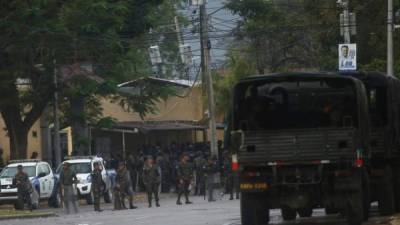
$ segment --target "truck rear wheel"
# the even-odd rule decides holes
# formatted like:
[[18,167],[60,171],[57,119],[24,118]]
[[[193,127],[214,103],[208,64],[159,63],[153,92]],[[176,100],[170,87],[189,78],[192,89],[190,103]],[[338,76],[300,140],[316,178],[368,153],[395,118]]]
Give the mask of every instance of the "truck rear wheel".
[[256,194],[243,193],[240,200],[241,208],[241,215],[242,225],[267,225],[269,222],[269,212],[268,205],[264,202],[261,200],[268,201],[264,197],[264,195]]
[[346,214],[347,220],[349,225],[361,225],[365,219],[364,213],[365,209],[365,203],[363,198],[362,187],[360,187],[360,191],[349,193],[347,205],[346,210]]
[[282,217],[284,221],[288,221],[295,220],[297,215],[296,210],[295,210],[292,208],[287,206],[283,206],[281,209],[281,211]]
[[298,210],[298,213],[301,218],[305,218],[310,217],[312,216],[313,210],[311,207],[304,207],[306,208],[302,208]]
[[395,178],[394,181],[395,182],[394,184],[395,204],[395,208],[396,212],[400,212],[400,165],[399,167],[398,165],[394,167],[393,174]]
[[379,211],[381,215],[392,215],[395,211],[395,197],[394,193],[393,174],[391,169],[389,166],[385,168],[385,174],[382,181],[381,186],[379,189],[380,194],[379,195],[379,199],[378,203],[379,207]]

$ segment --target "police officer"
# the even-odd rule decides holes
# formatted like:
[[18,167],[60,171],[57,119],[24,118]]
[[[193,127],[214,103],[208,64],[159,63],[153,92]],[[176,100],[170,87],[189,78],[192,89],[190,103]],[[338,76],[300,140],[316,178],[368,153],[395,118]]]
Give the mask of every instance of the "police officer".
[[30,194],[32,193],[32,186],[28,176],[23,170],[23,169],[22,165],[18,165],[17,168],[17,172],[13,179],[13,184],[17,186],[18,197],[18,201],[22,208],[23,209],[25,201],[27,203],[30,210],[34,209],[33,208],[32,202]]
[[206,175],[206,183],[208,194],[208,201],[210,202],[215,201],[214,194],[215,177],[218,172],[219,172],[219,168],[217,162],[217,158],[214,156],[210,156],[212,157],[209,157],[206,165],[204,170]]
[[105,184],[102,178],[102,169],[103,169],[99,163],[95,161],[94,165],[94,169],[92,173],[91,172],[92,186],[91,188],[94,200],[94,210],[99,212],[103,211],[100,208],[100,200],[101,196],[105,189]]
[[78,181],[75,171],[71,170],[70,167],[69,163],[64,163],[62,172],[60,174],[60,185],[62,196],[67,214],[71,213],[70,212],[70,207],[72,204],[75,213],[78,213],[78,208],[76,198],[74,191],[74,186]]
[[198,153],[197,151],[197,156],[194,161],[194,163],[196,174],[196,184],[195,195],[204,195],[205,189],[205,177],[204,168],[207,162],[202,152],[200,150]]
[[189,201],[189,188],[193,178],[193,167],[191,163],[189,161],[189,156],[187,155],[183,155],[177,169],[178,183],[179,190],[178,194],[177,205],[181,205],[181,197],[184,193],[186,201],[185,204],[191,204],[193,203]]
[[160,207],[159,202],[159,198],[158,191],[161,180],[160,173],[160,169],[151,156],[149,156],[143,169],[143,176],[142,174],[144,184],[146,188],[147,196],[148,198],[149,208],[152,207],[152,195],[154,194],[155,201],[157,207]]
[[129,171],[128,171],[124,162],[120,162],[119,164],[117,173],[116,178],[116,187],[119,192],[119,194],[121,201],[122,207],[126,209],[126,207],[124,201],[125,197],[128,197],[130,210],[131,209],[136,209],[137,207],[133,205],[133,191],[131,177]]

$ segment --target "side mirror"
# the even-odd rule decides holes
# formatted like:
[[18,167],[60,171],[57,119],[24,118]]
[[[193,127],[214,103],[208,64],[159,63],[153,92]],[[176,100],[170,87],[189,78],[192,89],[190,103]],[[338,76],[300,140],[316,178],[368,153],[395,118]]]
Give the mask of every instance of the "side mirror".
[[46,173],[42,172],[38,174],[38,177],[41,178],[46,176]]
[[244,143],[244,135],[243,131],[239,130],[237,131],[232,131],[231,134],[231,151],[234,152],[238,152],[240,150]]

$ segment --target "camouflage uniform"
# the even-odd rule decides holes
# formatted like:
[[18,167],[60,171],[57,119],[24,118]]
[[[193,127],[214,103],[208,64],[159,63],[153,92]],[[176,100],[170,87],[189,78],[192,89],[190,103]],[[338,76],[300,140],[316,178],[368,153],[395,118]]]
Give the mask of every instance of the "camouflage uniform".
[[133,193],[131,177],[129,172],[125,167],[124,169],[120,169],[117,171],[116,182],[116,186],[118,193],[119,198],[120,196],[122,206],[123,208],[127,208],[125,205],[124,201],[125,197],[129,197],[128,198],[131,210],[132,209],[136,208],[133,204]]
[[148,199],[149,207],[153,206],[152,205],[152,195],[154,194],[156,205],[158,208],[159,206],[159,200],[158,191],[161,180],[160,179],[160,168],[156,165],[150,165],[146,164],[143,169],[143,176],[142,174],[144,184],[146,188]]
[[74,191],[74,187],[73,184],[77,182],[77,180],[76,173],[69,168],[67,169],[63,169],[61,173],[60,174],[60,183],[64,193],[63,194],[65,208],[68,215],[70,212],[70,205],[72,204],[75,213],[78,213],[78,208],[76,198]]
[[196,174],[196,184],[195,195],[204,195],[205,189],[205,173],[204,168],[207,162],[203,156],[201,155],[199,155],[199,156],[195,158],[194,162]]
[[208,194],[208,202],[215,201],[214,196],[214,187],[215,183],[214,180],[215,176],[219,171],[219,169],[217,163],[216,164],[215,159],[213,159],[206,163],[204,170],[206,174],[206,182]]
[[94,200],[94,210],[97,211],[101,211],[100,206],[100,201],[102,193],[103,193],[105,184],[104,183],[102,177],[101,170],[99,169],[95,169],[91,174],[92,184],[91,188]]
[[32,186],[28,176],[25,172],[19,172],[14,176],[13,180],[13,184],[17,186],[18,201],[20,205],[22,208],[23,210],[24,203],[27,203],[29,208],[32,209],[33,206],[32,203],[30,194],[32,193]]
[[177,204],[181,204],[180,197],[181,199],[182,194],[185,194],[186,204],[190,204],[191,203],[189,200],[189,189],[191,182],[193,178],[193,167],[191,163],[187,162],[186,163],[180,162],[177,169],[177,174],[179,181],[179,191],[178,195]]

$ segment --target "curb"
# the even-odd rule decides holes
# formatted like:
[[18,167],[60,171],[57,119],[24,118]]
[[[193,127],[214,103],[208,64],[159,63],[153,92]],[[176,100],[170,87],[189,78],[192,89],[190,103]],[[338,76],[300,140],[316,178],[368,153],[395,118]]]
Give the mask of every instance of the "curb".
[[56,217],[58,217],[58,215],[53,212],[47,212],[45,213],[30,214],[22,215],[16,215],[4,216],[0,216],[0,221],[3,220],[23,219],[41,218]]

